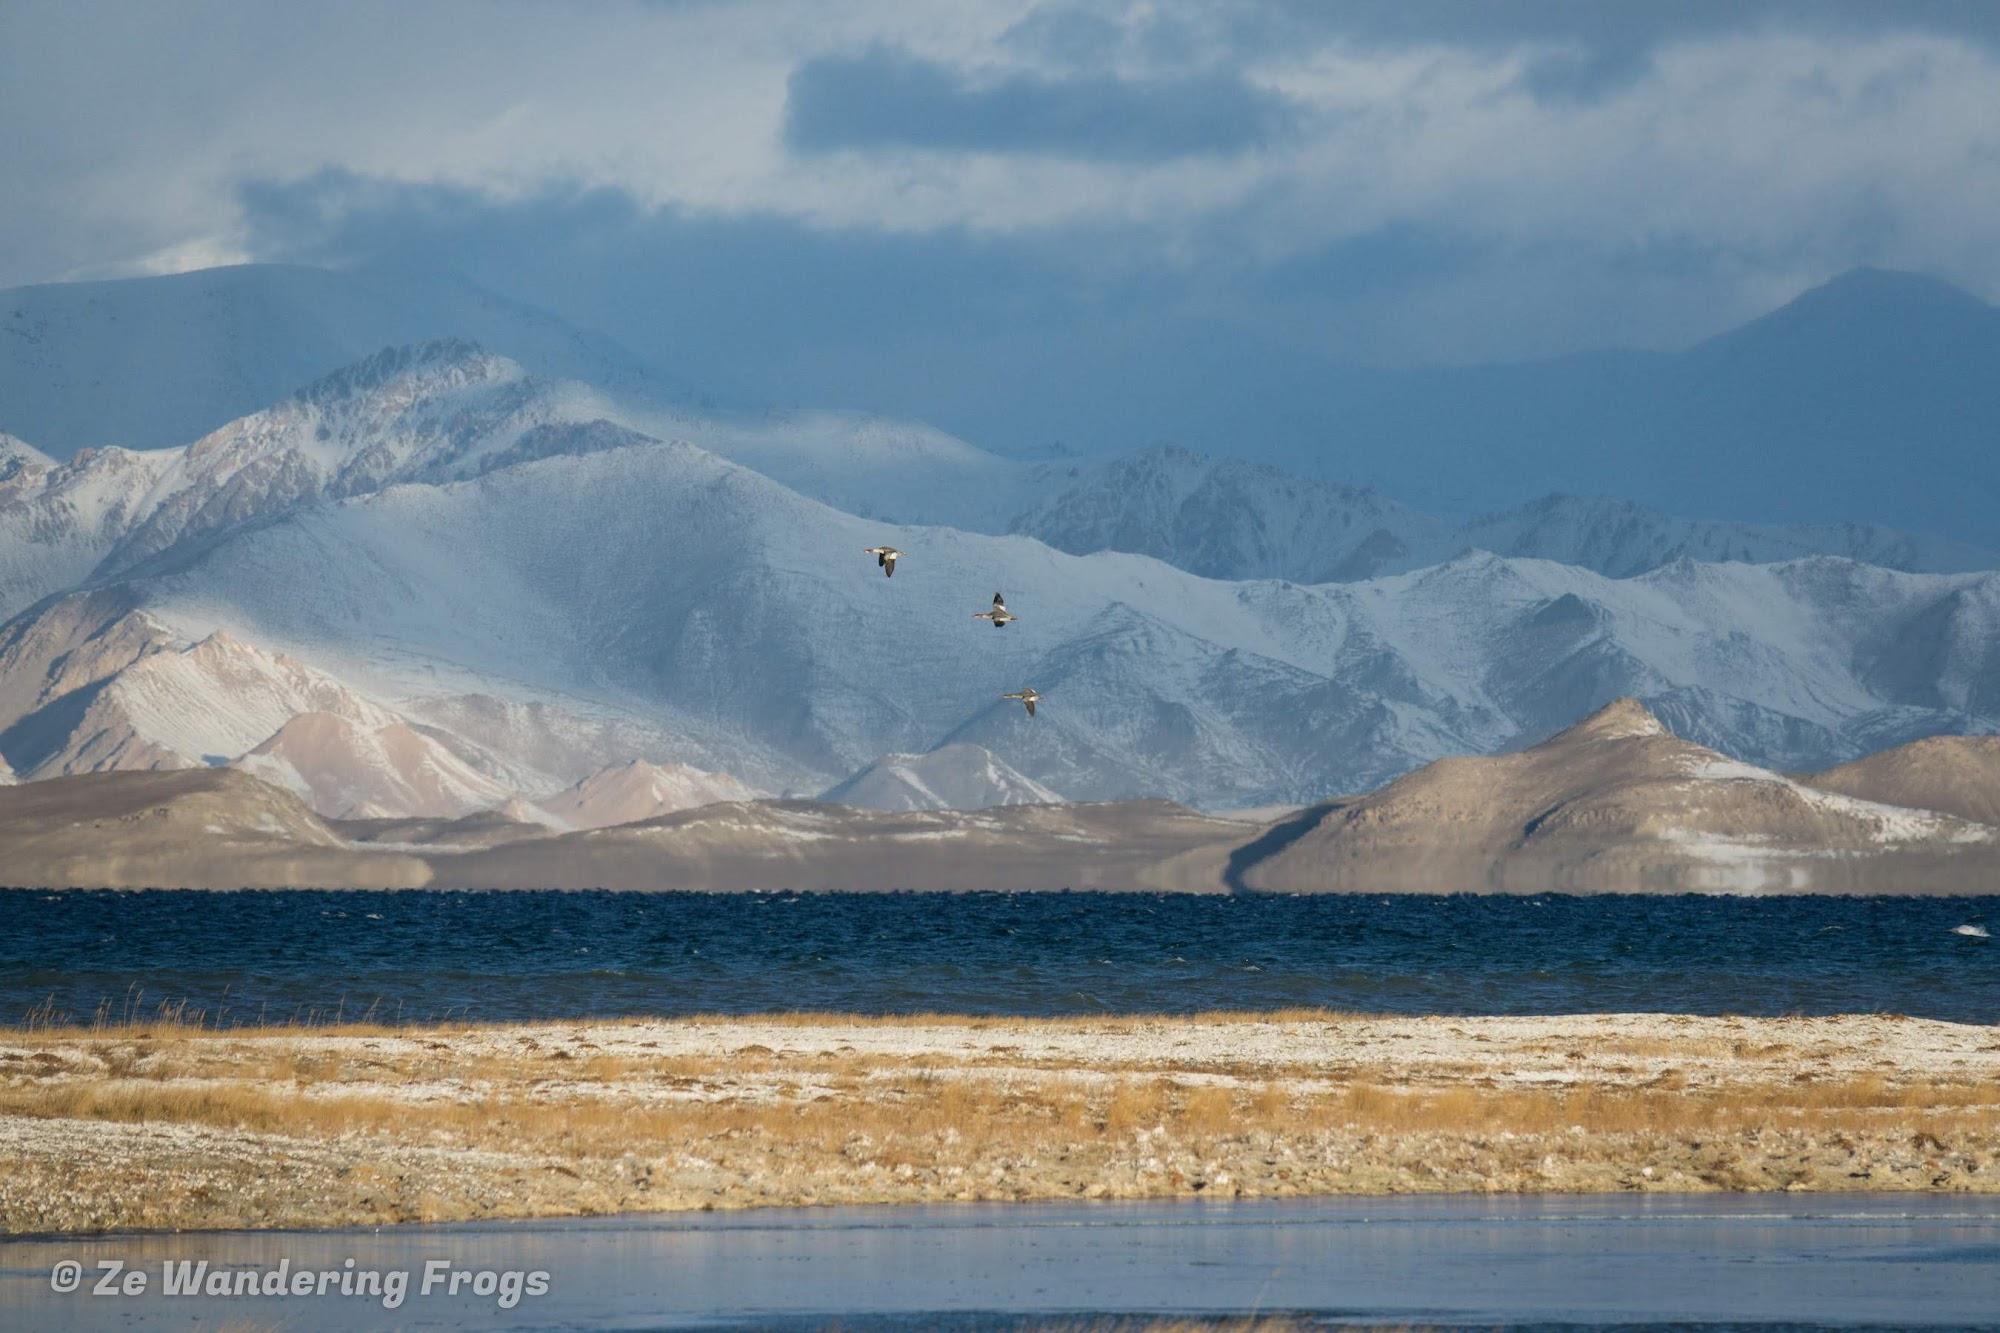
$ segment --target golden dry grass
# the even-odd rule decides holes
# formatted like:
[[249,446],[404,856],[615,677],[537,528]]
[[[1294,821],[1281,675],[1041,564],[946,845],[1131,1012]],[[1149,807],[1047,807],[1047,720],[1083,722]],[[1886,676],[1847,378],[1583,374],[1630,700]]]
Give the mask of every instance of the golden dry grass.
[[1766,1128],[1866,1132],[1888,1125],[1936,1136],[2000,1132],[2000,1083],[1870,1074],[1689,1089],[1676,1079],[1636,1087],[1412,1085],[1371,1076],[1308,1083],[1291,1077],[1204,1081],[1153,1073],[1080,1078],[1031,1066],[994,1068],[943,1056],[918,1060],[849,1054],[781,1060],[775,1052],[705,1056],[572,1055],[531,1045],[509,1051],[440,1049],[384,1057],[357,1046],[338,1051],[185,1033],[173,1039],[89,1038],[59,1043],[90,1062],[87,1072],[30,1060],[0,1093],[0,1114],[141,1123],[196,1124],[298,1137],[392,1132],[462,1146],[549,1150],[589,1157],[668,1149],[735,1135],[835,1152],[862,1138],[878,1161],[919,1164],[1123,1139],[1155,1130],[1198,1148],[1255,1134],[1559,1134],[1684,1136]]
[[[249,1215],[287,1225],[761,1203],[1142,1195],[1207,1190],[1260,1193],[1647,1188],[2000,1189],[2000,1033],[1952,1029],[1886,1035],[1876,1020],[1852,1019],[1836,1036],[1775,1021],[1739,1035],[1723,1020],[1629,1057],[1597,1050],[1604,1024],[1543,1020],[1464,1031],[1446,1021],[1400,1020],[1298,1038],[1262,1017],[1191,1042],[1185,1027],[1052,1042],[1033,1034],[1096,1032],[1095,1019],[1064,1029],[950,1027],[871,1043],[857,1023],[790,1044],[765,1019],[658,1025],[560,1024],[414,1030],[221,1031],[162,1027],[45,1031],[0,1040],[0,1132],[20,1151],[40,1142],[38,1175],[0,1183],[0,1227],[118,1225],[121,1213],[44,1211],[43,1198],[141,1197],[131,1225],[241,1225],[231,1186],[214,1185],[198,1208],[157,1168],[157,1154],[183,1154],[204,1181],[234,1171],[265,1194]],[[316,1196],[290,1213],[286,1186],[256,1179],[258,1161],[326,1161]],[[122,1166],[93,1166],[103,1145],[125,1145]]]

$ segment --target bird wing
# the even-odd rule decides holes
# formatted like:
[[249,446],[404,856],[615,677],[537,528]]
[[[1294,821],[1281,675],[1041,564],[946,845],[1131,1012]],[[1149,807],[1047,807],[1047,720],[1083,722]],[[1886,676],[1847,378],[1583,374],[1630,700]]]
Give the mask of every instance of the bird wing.
[[882,558],[882,564],[887,576],[893,577],[897,556],[892,554],[885,554]]
[[878,562],[878,567],[887,567],[888,559],[885,553],[876,550]]
[[1025,699],[1024,701],[1026,708],[1028,714],[1031,718],[1035,716],[1036,708],[1036,701],[1033,699]]
[[1001,593],[997,592],[994,595],[992,604],[995,609],[1001,610],[1005,609],[1003,598]]

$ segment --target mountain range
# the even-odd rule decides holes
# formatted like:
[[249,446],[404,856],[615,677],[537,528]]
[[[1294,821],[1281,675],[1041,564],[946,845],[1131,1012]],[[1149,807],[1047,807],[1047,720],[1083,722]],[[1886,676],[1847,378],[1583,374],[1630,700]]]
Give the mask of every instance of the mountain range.
[[[48,447],[1,401],[0,549],[0,755],[23,780],[122,768],[237,766],[340,818],[451,818],[495,807],[576,829],[666,815],[677,805],[814,793],[891,810],[1164,797],[1214,809],[1309,802],[1375,787],[1441,755],[1503,751],[1540,741],[1607,699],[1635,694],[1687,740],[1778,770],[1823,769],[1920,736],[2000,730],[2000,559],[1981,546],[1872,526],[1681,520],[1627,502],[1561,497],[1468,519],[1429,514],[1374,491],[1166,448],[1111,460],[1003,458],[919,424],[844,412],[722,413],[691,406],[578,334],[532,342],[503,326],[537,365],[457,337],[375,351],[175,448]],[[258,284],[360,298],[331,279],[225,271],[203,282],[91,296],[112,312],[143,306],[173,328],[167,293],[195,294],[191,328],[241,327],[241,314],[202,322],[207,293]],[[88,300],[42,295],[55,361],[7,360],[7,385],[85,356]],[[1021,619],[1000,633],[971,618],[998,588]],[[887,541],[908,553],[891,581],[860,550]],[[1031,683],[1046,697],[1035,719],[999,696]]]
[[[484,812],[457,820],[344,821],[321,818],[294,795],[232,770],[92,774],[0,789],[0,850],[12,883],[48,887],[412,887],[742,891],[791,890],[1310,892],[1865,892],[1966,894],[2000,876],[2000,828],[1989,822],[1881,798],[1924,787],[1990,803],[1995,793],[1990,738],[1936,738],[1882,753],[1838,773],[1795,778],[1737,761],[1676,737],[1635,699],[1619,699],[1525,752],[1441,759],[1366,796],[1330,801],[1265,822],[1203,815],[1166,801],[1005,805],[983,810],[873,810],[793,800],[723,801],[569,833]],[[1956,785],[1968,771],[1984,775],[1970,792]]]
[[1394,369],[1357,366],[1244,339],[1243,350],[1219,352],[1217,374],[1143,383],[1105,355],[1102,392],[1145,396],[1102,415],[1145,422],[1153,434],[1317,479],[1377,488],[1421,508],[1457,515],[1511,508],[1554,489],[1622,498],[1667,513],[1763,524],[1866,522],[1936,534],[1988,548],[2000,546],[2000,377],[2000,310],[1971,293],[1924,275],[1861,268],[1832,279],[1759,318],[1678,351],[1601,350],[1519,363]]

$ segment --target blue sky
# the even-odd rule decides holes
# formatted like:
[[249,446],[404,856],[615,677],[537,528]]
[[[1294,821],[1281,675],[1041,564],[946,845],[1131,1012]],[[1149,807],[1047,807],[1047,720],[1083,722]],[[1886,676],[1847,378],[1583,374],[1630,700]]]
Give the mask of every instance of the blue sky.
[[1410,365],[1527,358],[1607,346],[1678,347],[1859,264],[1918,269],[2000,297],[2000,6],[1946,3],[1573,3],[1542,0],[1294,4],[979,0],[975,3],[458,1],[324,5],[13,0],[0,8],[1,285],[266,259],[445,267],[613,334],[723,401],[844,404],[920,414],[987,444],[1138,443],[1174,434],[1172,419],[1133,409],[1154,384],[1270,383],[1282,399],[1326,362]]

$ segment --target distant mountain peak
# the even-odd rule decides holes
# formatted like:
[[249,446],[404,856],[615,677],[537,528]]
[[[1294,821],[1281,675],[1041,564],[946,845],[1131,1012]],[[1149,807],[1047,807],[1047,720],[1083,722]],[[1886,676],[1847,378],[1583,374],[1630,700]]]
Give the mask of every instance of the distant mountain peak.
[[1550,742],[1623,739],[1652,736],[1666,736],[1671,734],[1664,724],[1637,698],[1626,696],[1610,702],[1559,734]]
[[1912,306],[1949,307],[1988,309],[1990,305],[1976,295],[1940,277],[1916,272],[1864,266],[1851,269],[1804,293],[1790,304],[1829,302],[1882,304],[1889,303]]
[[597,828],[649,820],[678,811],[721,802],[756,800],[760,793],[728,773],[704,771],[682,763],[655,764],[636,758],[600,769],[564,791],[538,802],[535,807],[545,823],[550,819],[573,829]]
[[1766,315],[1709,340],[1704,346],[1732,346],[1776,335],[1790,338],[1813,330],[1838,339],[1875,334],[1897,336],[1911,328],[1936,332],[1962,329],[1968,324],[1982,324],[1996,315],[1993,305],[1942,278],[1913,272],[1875,268],[1855,268],[1806,291]]
[[297,390],[293,397],[300,402],[323,405],[382,390],[403,380],[443,381],[461,383],[516,378],[523,374],[518,364],[489,352],[477,343],[457,338],[440,338],[399,346],[391,346],[332,372]]
[[822,795],[822,801],[862,808],[897,810],[978,809],[1004,805],[1061,803],[1064,797],[1023,774],[985,748],[968,742],[955,742],[925,754],[886,753]]
[[12,478],[27,468],[53,468],[55,462],[39,450],[13,435],[0,430],[0,482]]

